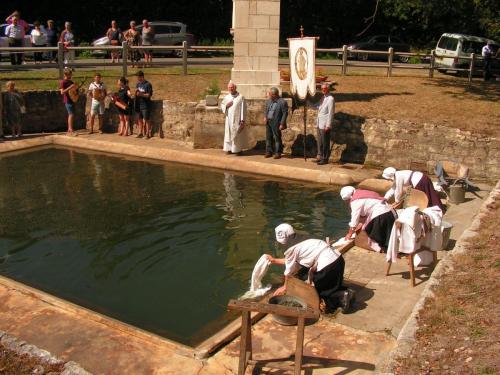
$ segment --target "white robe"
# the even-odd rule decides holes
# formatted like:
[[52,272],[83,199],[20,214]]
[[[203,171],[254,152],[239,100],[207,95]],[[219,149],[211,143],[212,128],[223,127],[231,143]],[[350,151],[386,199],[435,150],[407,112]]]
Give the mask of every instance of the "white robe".
[[[249,148],[249,139],[247,125],[242,129],[240,129],[240,121],[246,121],[246,112],[247,110],[245,98],[239,93],[235,96],[228,94],[223,98],[221,105],[221,109],[225,116],[225,133],[223,151],[230,151],[233,153],[237,153],[245,149]],[[230,102],[234,102],[231,107],[227,108],[227,106]]]

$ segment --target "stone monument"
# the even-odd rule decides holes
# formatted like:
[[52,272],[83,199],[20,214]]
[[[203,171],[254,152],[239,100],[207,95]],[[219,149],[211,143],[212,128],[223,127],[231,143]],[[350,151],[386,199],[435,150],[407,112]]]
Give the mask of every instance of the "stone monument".
[[238,86],[238,91],[250,99],[266,99],[266,90],[273,86],[280,87],[280,74],[278,69],[279,47],[280,0],[233,0],[233,12],[232,31],[234,38],[234,57],[231,78]]

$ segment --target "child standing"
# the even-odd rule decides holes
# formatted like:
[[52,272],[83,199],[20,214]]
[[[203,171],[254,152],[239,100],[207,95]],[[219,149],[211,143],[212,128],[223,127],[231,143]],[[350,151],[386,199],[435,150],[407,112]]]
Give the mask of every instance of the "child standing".
[[67,67],[64,71],[64,79],[60,83],[60,92],[63,97],[63,102],[67,111],[68,115],[68,126],[67,135],[73,135],[73,128],[75,109],[74,103],[70,96],[68,92],[76,87],[75,83],[71,80],[72,76],[72,71]]
[[102,128],[102,118],[104,114],[105,107],[104,100],[107,95],[106,85],[102,82],[102,78],[100,74],[96,73],[94,77],[94,82],[91,83],[88,90],[88,95],[91,99],[90,122],[90,134],[93,134],[94,123],[96,115],[98,116],[98,129],[101,134],[103,133]]
[[12,81],[8,81],[6,85],[7,90],[3,95],[3,99],[4,101],[3,106],[5,118],[7,126],[10,126],[12,130],[12,137],[21,137],[22,135],[21,129],[22,119],[22,114],[26,112],[24,100],[22,96],[15,88],[15,83]]

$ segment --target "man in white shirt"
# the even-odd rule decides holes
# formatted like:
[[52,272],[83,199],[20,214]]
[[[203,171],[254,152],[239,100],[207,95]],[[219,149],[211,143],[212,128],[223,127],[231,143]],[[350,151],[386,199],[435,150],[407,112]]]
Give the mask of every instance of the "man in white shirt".
[[330,153],[331,128],[332,128],[335,110],[335,102],[333,96],[329,93],[330,89],[328,84],[325,83],[320,87],[324,95],[321,100],[318,110],[317,120],[316,124],[317,128],[317,140],[318,154],[317,161],[318,165],[323,165],[328,164]]
[[237,86],[231,80],[228,85],[229,94],[224,97],[221,104],[221,109],[225,116],[225,130],[223,150],[228,154],[242,155],[242,150],[249,147],[248,130],[245,123],[247,110],[245,98],[241,94],[237,92]]
[[[5,34],[8,39],[8,43],[9,47],[13,48],[18,47],[23,47],[23,43],[25,34],[25,30],[18,22],[18,17],[12,17],[11,21],[12,23],[8,25],[5,29]],[[10,53],[11,65],[21,65],[23,61],[23,54],[20,52]]]
[[348,289],[343,286],[343,278],[345,263],[343,257],[338,251],[331,248],[329,244],[322,240],[318,239],[305,239],[296,233],[291,225],[285,223],[275,227],[276,238],[277,242],[287,247],[283,258],[275,258],[268,254],[268,258],[271,264],[285,265],[285,281],[284,285],[276,290],[274,295],[285,294],[287,285],[287,279],[295,274],[303,268],[308,268],[309,280],[313,282],[320,298],[324,301],[325,311],[335,311],[339,306],[344,313],[348,311],[354,294],[352,290]]
[[493,56],[492,41],[488,40],[487,44],[482,48],[483,66],[483,73],[484,81],[488,81],[491,77],[491,63]]
[[100,74],[96,73],[94,78],[94,82],[91,83],[88,90],[88,95],[91,99],[90,122],[90,134],[94,133],[93,132],[95,117],[98,116],[98,129],[100,133],[103,133],[102,128],[102,118],[104,114],[105,109],[105,105],[104,100],[107,94],[106,85],[102,82],[102,78]]

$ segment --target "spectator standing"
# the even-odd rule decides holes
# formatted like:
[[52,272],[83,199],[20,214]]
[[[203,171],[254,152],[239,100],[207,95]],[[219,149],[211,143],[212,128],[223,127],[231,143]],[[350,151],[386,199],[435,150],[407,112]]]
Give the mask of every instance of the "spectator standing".
[[[123,136],[127,136],[132,134],[130,126],[130,116],[131,100],[132,94],[128,85],[128,81],[125,77],[121,77],[118,81],[118,91],[114,97],[113,95],[113,100],[119,113],[120,123],[118,135]],[[122,107],[125,106],[125,108]]]
[[276,87],[272,87],[269,91],[269,98],[265,104],[264,120],[266,125],[266,152],[265,157],[268,158],[274,155],[274,159],[279,159],[283,150],[281,132],[287,127],[286,122],[288,114],[288,105],[285,100],[280,97],[279,91]]
[[[142,45],[145,46],[152,46],[154,43],[155,35],[153,27],[149,24],[148,20],[144,19],[142,23],[143,26],[142,31]],[[145,65],[149,63],[152,63],[152,50],[144,49],[144,53]]]
[[8,81],[6,85],[7,90],[3,95],[3,105],[4,117],[6,121],[6,125],[11,127],[12,131],[12,137],[22,137],[22,116],[26,111],[25,103],[23,98],[21,94],[15,89],[15,83],[12,81]]
[[[48,20],[47,23],[46,33],[47,45],[50,47],[57,47],[58,39],[57,30],[56,32],[54,21],[52,20]],[[55,51],[50,51],[48,54],[48,58],[49,62],[52,62],[56,57],[57,52]]]
[[[139,33],[136,28],[136,22],[131,20],[130,25],[130,29],[128,30],[124,33],[124,37],[127,42],[128,46],[139,46],[140,44],[140,37]],[[140,60],[140,56],[137,50],[131,49],[129,49],[128,53],[128,57],[132,63],[132,67],[135,67],[135,63]]]
[[13,23],[13,19],[16,18],[17,20],[18,25],[22,27],[26,33],[28,32],[30,27],[28,23],[24,20],[21,17],[21,16],[20,12],[16,10],[10,15],[5,20],[7,24],[11,24]]
[[[22,26],[18,24],[18,17],[14,17],[11,19],[12,23],[8,25],[5,29],[5,34],[8,39],[8,43],[9,47],[13,48],[18,47],[23,47],[23,42],[25,34],[25,30]],[[11,65],[21,65],[23,62],[23,52],[10,52]]]
[[493,56],[492,41],[488,40],[487,44],[482,48],[483,66],[483,73],[484,81],[489,81],[492,75],[491,74],[491,62],[493,58]]
[[68,68],[64,68],[64,79],[60,83],[60,92],[63,97],[63,102],[65,106],[66,110],[68,114],[68,126],[67,135],[73,135],[73,125],[74,121],[75,109],[74,103],[69,94],[69,91],[75,88],[76,84],[72,80],[72,71]]
[[[34,24],[34,28],[31,32],[31,43],[33,47],[45,47],[47,44],[47,37],[45,33],[41,28],[40,22],[35,20]],[[35,52],[34,54],[34,58],[35,64],[38,63],[42,63],[43,59],[43,57],[42,59],[43,53],[41,52]]]
[[328,164],[330,153],[331,128],[332,128],[335,110],[335,102],[333,97],[330,93],[329,85],[324,83],[321,87],[321,90],[324,95],[321,99],[318,111],[316,124],[317,130],[317,139],[318,155],[317,159],[318,165]]
[[72,30],[72,26],[71,22],[65,22],[65,28],[61,34],[60,37],[59,41],[63,43],[64,47],[64,64],[68,65],[67,64],[74,61],[74,51],[67,50],[69,49],[67,48],[74,46],[74,35]]
[[150,119],[151,113],[151,98],[153,94],[153,89],[152,85],[149,81],[145,80],[144,74],[142,71],[138,71],[136,74],[138,82],[137,82],[135,95],[136,99],[136,111],[138,112],[139,120],[139,133],[137,137],[141,138],[145,136],[148,139],[152,137],[152,131]]
[[[119,29],[115,20],[111,21],[111,26],[108,30],[106,34],[110,42],[111,46],[119,46],[122,39],[123,38],[122,31]],[[111,63],[118,62],[119,62],[119,59],[120,55],[118,51],[112,51],[111,54]]]
[[93,132],[95,117],[98,116],[98,129],[100,133],[103,133],[102,128],[102,118],[104,114],[105,109],[105,105],[104,100],[107,95],[107,90],[106,85],[102,82],[102,78],[100,73],[96,73],[94,77],[94,81],[89,86],[88,91],[88,95],[91,99],[90,122],[90,134],[94,133]]

